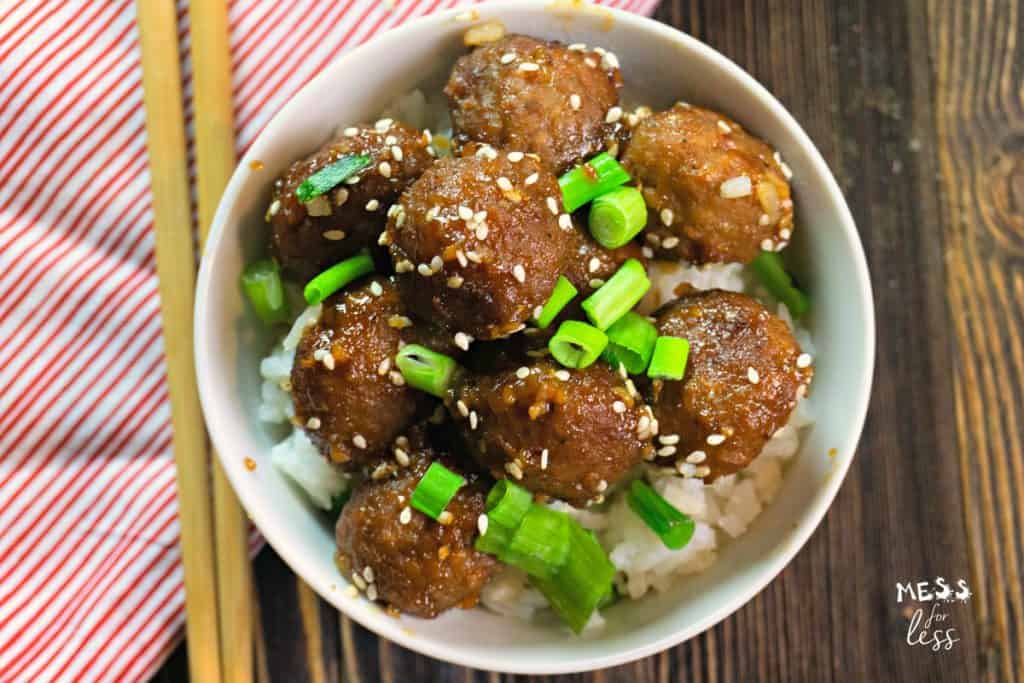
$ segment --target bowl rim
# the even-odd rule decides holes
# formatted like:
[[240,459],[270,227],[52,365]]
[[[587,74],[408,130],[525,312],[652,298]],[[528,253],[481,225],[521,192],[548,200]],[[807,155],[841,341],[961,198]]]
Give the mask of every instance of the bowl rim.
[[[256,141],[239,161],[220,200],[203,253],[196,288],[194,341],[200,401],[210,437],[224,470],[246,512],[267,541],[294,572],[337,609],[377,635],[416,652],[462,666],[513,674],[557,674],[588,671],[628,663],[672,647],[706,631],[750,601],[778,576],[817,529],[846,476],[854,457],[867,414],[875,363],[876,343],[873,295],[865,255],[851,212],[835,179],[820,152],[797,121],[765,87],[733,61],[701,41],[669,25],[627,11],[601,6],[600,11],[611,16],[615,23],[683,45],[708,62],[730,73],[784,125],[796,144],[806,152],[814,175],[820,177],[838,210],[838,232],[854,262],[855,286],[861,293],[865,343],[859,361],[864,370],[857,383],[846,438],[837,448],[850,456],[835,461],[832,475],[825,480],[791,534],[786,535],[779,551],[766,558],[758,576],[705,617],[651,641],[606,654],[572,657],[538,666],[527,660],[512,661],[488,650],[466,648],[439,641],[424,641],[382,611],[349,609],[351,602],[341,601],[327,581],[318,581],[316,567],[293,548],[293,540],[270,520],[263,506],[250,492],[237,469],[227,464],[228,442],[211,417],[216,414],[209,402],[213,360],[205,355],[208,305],[215,278],[209,255],[222,248],[228,216],[246,182],[246,168]],[[337,58],[290,97],[259,133],[256,139],[275,134],[285,111],[302,95],[345,69],[349,61],[368,49],[406,41],[410,35],[447,23],[468,9],[457,7],[422,16],[385,32]],[[498,0],[471,6],[483,18],[500,17],[501,12],[593,11],[593,5],[552,5],[550,0]]]

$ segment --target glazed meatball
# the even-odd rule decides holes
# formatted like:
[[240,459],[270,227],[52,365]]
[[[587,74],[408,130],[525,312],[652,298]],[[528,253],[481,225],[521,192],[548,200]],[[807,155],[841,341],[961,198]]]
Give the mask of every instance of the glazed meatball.
[[803,395],[813,375],[809,356],[802,354],[787,325],[750,296],[718,290],[691,293],[662,308],[657,315],[658,334],[686,338],[691,346],[683,381],[655,380],[649,388],[649,397],[660,426],[661,442],[675,444],[681,467],[708,482],[746,467],[760,452],[775,431],[784,426],[799,397]]
[[651,412],[629,382],[601,362],[581,370],[568,370],[547,359],[530,362],[517,368],[503,367],[490,372],[468,375],[447,402],[448,408],[460,427],[470,453],[497,478],[510,477],[532,492],[560,499],[580,508],[603,497],[604,491],[645,458],[653,456]]
[[548,198],[561,196],[557,178],[531,157],[488,149],[491,154],[441,159],[411,185],[392,212],[384,238],[389,244],[402,295],[412,311],[423,319],[436,321],[453,333],[461,332],[480,340],[498,339],[521,329],[536,307],[547,301],[571,247],[569,231],[560,228],[557,216],[549,209]]
[[403,342],[422,344],[450,354],[453,348],[441,335],[425,324],[412,324],[399,298],[396,286],[391,278],[376,275],[359,286],[336,293],[323,302],[320,320],[305,331],[297,348],[291,379],[297,422],[323,454],[332,462],[354,467],[368,462],[391,442],[419,414],[429,411],[435,403],[430,396],[406,386],[400,373],[393,367],[393,359]]
[[479,516],[485,512],[485,488],[475,475],[461,471],[449,457],[440,457],[442,465],[465,476],[468,483],[459,490],[444,510],[452,516],[443,524],[410,507],[412,493],[429,466],[439,455],[427,447],[408,454],[409,464],[388,476],[369,480],[359,486],[344,507],[336,527],[339,567],[371,599],[378,599],[405,613],[424,618],[432,618],[453,607],[475,607],[482,588],[499,564],[492,556],[478,552],[473,547]]
[[789,186],[782,168],[768,145],[744,131],[735,121],[713,111],[679,103],[670,110],[647,117],[638,122],[621,161],[642,190],[649,209],[647,241],[664,255],[672,255],[695,263],[750,262],[763,250],[780,249],[788,243],[793,229],[793,209]]
[[618,92],[622,84],[617,59],[611,54],[518,35],[511,35],[482,46],[457,61],[444,91],[448,98],[456,145],[474,140],[509,149],[537,153],[552,172],[561,173],[576,163],[594,156],[610,143],[619,129]]
[[616,249],[607,249],[597,242],[584,227],[579,227],[575,232],[573,246],[563,274],[577,289],[583,298],[602,285],[629,259],[645,260],[640,247],[636,242],[630,242]]
[[[429,135],[388,119],[382,119],[376,123],[346,128],[340,135],[312,155],[293,164],[275,184],[272,203],[266,215],[272,226],[272,248],[287,272],[294,277],[308,279],[335,263],[355,254],[361,248],[375,244],[386,221],[386,211],[408,184],[422,173],[433,160],[429,147]],[[352,178],[359,181],[346,182],[306,204],[300,203],[295,194],[297,187],[312,174],[342,157],[351,154],[368,155],[371,165]]]

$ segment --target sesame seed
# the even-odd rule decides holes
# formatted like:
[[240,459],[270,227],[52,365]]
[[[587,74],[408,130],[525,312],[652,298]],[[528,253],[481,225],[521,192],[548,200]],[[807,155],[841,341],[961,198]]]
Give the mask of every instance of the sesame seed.
[[723,198],[734,199],[751,195],[752,191],[752,186],[751,179],[745,175],[741,175],[729,179],[723,182],[720,187],[720,194]]
[[378,592],[375,584],[371,584],[367,587],[366,594],[367,599],[373,601],[377,600],[378,596]]
[[671,226],[673,222],[674,218],[674,212],[669,208],[663,208],[660,213],[660,219],[662,223],[666,226]]
[[391,154],[395,161],[401,162],[404,156],[402,148],[394,144],[391,148]]
[[716,446],[722,444],[726,439],[725,435],[716,433],[707,436],[706,441],[708,445]]
[[803,369],[809,367],[812,363],[812,357],[806,353],[802,353],[797,359],[796,363],[797,367]]
[[535,172],[527,177],[524,181],[524,184],[527,186],[534,184],[539,180],[539,173]]
[[558,222],[559,226],[562,230],[569,231],[573,229],[573,225],[571,217],[569,214],[563,213],[558,218]]
[[770,239],[766,239],[761,242],[760,246],[763,251],[772,251],[774,247],[774,242]]
[[680,438],[678,434],[667,434],[659,437],[659,441],[663,444],[668,445],[673,445],[678,444]]
[[390,358],[384,358],[379,364],[377,370],[377,374],[380,376],[385,376],[389,371],[391,366],[391,362]]
[[616,400],[612,405],[612,408],[615,413],[621,414],[625,412],[627,408],[625,402]]
[[513,269],[513,275],[517,281],[521,283],[525,283],[526,279],[526,274],[525,270],[523,266],[518,263]]
[[405,506],[400,513],[399,518],[400,523],[404,525],[408,524],[411,520],[412,515],[411,510],[409,506]]
[[384,138],[384,143],[387,145],[396,145],[398,141],[397,137],[393,135],[389,135]]
[[461,399],[457,401],[456,405],[459,412],[463,417],[469,417],[469,411],[468,406]]
[[788,209],[792,208],[793,204],[793,203],[792,199],[786,198],[788,199],[785,199],[780,202],[780,206],[784,209]]
[[618,122],[621,119],[623,112],[620,106],[614,106],[608,110],[605,118],[605,122],[610,124]]
[[791,230],[787,228],[783,228],[778,233],[779,237],[783,240],[789,240],[791,236]]
[[438,518],[438,522],[443,525],[447,525],[451,523],[454,518],[452,513],[448,510],[444,510],[439,514]]
[[501,64],[508,64],[516,59],[516,53],[504,53],[500,59]]
[[393,385],[397,386],[401,386],[405,385],[405,380],[403,375],[399,371],[393,370],[388,373],[389,378]]
[[630,396],[632,397],[636,397],[638,393],[636,389],[635,385],[631,379],[625,379],[625,385]]
[[346,127],[343,134],[347,137],[353,137],[358,135],[359,130],[355,127]]
[[764,226],[768,226],[771,222],[771,217],[767,214],[762,214],[759,218],[759,225]]
[[542,470],[546,470],[548,465],[549,455],[549,450],[545,448],[542,450],[541,457],[540,466]]
[[463,332],[457,332],[454,336],[454,341],[456,346],[464,350],[468,350],[474,338],[471,336]]
[[516,373],[516,377],[520,379],[524,379],[530,375],[530,371],[528,367],[522,366],[517,369]]
[[457,289],[461,287],[464,282],[464,278],[459,275],[453,275],[447,279],[446,285],[450,288]]
[[524,62],[519,65],[518,68],[519,71],[528,72],[533,72],[538,71],[540,67],[536,63],[528,62]]
[[330,231],[325,231],[322,235],[324,238],[330,241],[337,241],[342,240],[346,237],[346,233],[340,230],[328,230]]
[[581,99],[579,95],[574,93],[575,94],[571,94],[569,99],[570,105],[573,110],[579,110],[582,104]]
[[687,463],[683,461],[678,461],[676,464],[676,468],[680,475],[681,475],[685,478],[690,478],[694,476],[695,466]]
[[701,478],[708,476],[711,472],[711,468],[707,466],[699,466],[694,471],[694,476]]
[[370,290],[373,295],[378,297],[383,294],[383,289],[381,285],[378,281],[373,281],[370,285]]
[[362,176],[356,175],[348,178],[343,182],[348,185],[354,185],[359,183]]
[[686,462],[692,464],[699,464],[705,461],[707,457],[706,453],[701,450],[696,450],[689,454],[686,458]]
[[267,212],[267,220],[277,214],[279,210],[281,205],[279,200],[274,200],[270,205]]
[[666,249],[671,249],[675,247],[679,244],[679,238],[674,236],[666,238],[662,241],[662,247]]
[[475,233],[477,240],[485,240],[489,234],[489,227],[486,223],[482,223],[476,228]]
[[389,178],[391,174],[391,165],[386,161],[382,161],[378,166],[378,170],[381,175],[386,178]]
[[456,250],[456,256],[457,260],[461,267],[465,267],[469,264],[465,254],[462,250]]
[[499,188],[504,191],[509,191],[513,189],[512,182],[506,177],[502,176],[497,179],[496,183]]
[[523,477],[523,473],[521,468],[515,461],[510,461],[505,464],[506,471],[516,479],[520,481]]
[[600,278],[593,278],[588,283],[590,287],[594,289],[598,289],[604,285],[605,281]]
[[474,430],[476,429],[479,423],[479,419],[476,411],[471,411],[469,415],[469,421],[471,429]]
[[608,52],[604,48],[599,46],[595,46],[592,50],[600,56],[604,56]]
[[365,438],[360,434],[354,435],[352,440],[354,445],[358,448],[363,449],[367,448],[367,442]]
[[731,127],[724,121],[720,119],[717,123],[719,130],[724,134],[728,134],[732,132]]
[[485,514],[480,514],[477,521],[477,525],[479,533],[482,536],[486,534],[488,527],[488,516]]
[[598,66],[598,61],[592,58],[589,58],[589,57],[584,60],[586,65],[590,67],[594,68]]
[[427,277],[433,275],[433,272],[428,264],[421,263],[417,267],[417,272],[421,275]]
[[482,210],[476,212],[473,217],[473,220],[477,222],[482,222],[486,220],[488,214],[486,210]]
[[440,271],[443,267],[443,259],[439,255],[435,255],[430,261],[429,266],[433,272]]
[[393,122],[393,120],[389,118],[383,118],[375,122],[375,130],[380,133],[384,133],[389,130]]
[[482,263],[482,257],[474,250],[466,250],[465,255],[468,260],[478,264]]
[[458,214],[459,218],[465,221],[472,220],[473,216],[473,212],[472,209],[466,206],[458,206]]
[[614,53],[610,52],[606,52],[602,58],[602,65],[607,69],[612,69],[619,68],[620,64],[617,57]]
[[586,44],[582,43],[575,43],[568,46],[567,49],[571,51],[584,51],[586,48]]
[[397,273],[403,273],[411,271],[415,268],[411,261],[404,259],[399,261],[395,265],[395,269]]
[[402,329],[412,326],[412,322],[411,319],[403,315],[391,315],[388,320],[388,325],[393,328]]
[[331,370],[335,369],[335,360],[333,356],[329,353],[324,355],[322,362],[326,369]]
[[361,575],[357,573],[353,573],[352,577],[354,583],[360,590],[364,590],[367,588],[367,584]]
[[677,450],[676,446],[672,445],[667,445],[657,450],[657,455],[663,457],[671,456],[675,454]]
[[648,246],[644,246],[640,249],[642,254],[645,258],[650,259],[654,257],[654,253],[652,249]]
[[599,269],[601,265],[600,259],[594,257],[589,260],[588,266],[588,273],[594,273]]
[[547,205],[549,210],[552,214],[557,216],[559,213],[559,207],[557,202],[555,198],[550,196],[546,198]]
[[571,376],[568,370],[559,370],[554,373],[554,376],[561,381],[568,381]]
[[642,433],[648,431],[650,426],[650,418],[646,415],[642,415],[639,419],[637,425],[637,431]]
[[316,417],[310,417],[306,422],[306,426],[308,429],[315,430],[319,429],[321,426],[321,420]]
[[395,459],[402,467],[407,466],[411,463],[408,455],[403,449],[396,447],[394,450]]
[[380,204],[377,199],[370,199],[365,206],[366,211],[374,211],[378,209]]
[[748,367],[747,375],[748,381],[752,384],[758,384],[760,380],[759,374],[756,369],[752,367]]
[[520,162],[525,156],[523,152],[519,151],[508,152],[507,156],[508,160],[514,163]]
[[608,486],[608,482],[603,479],[598,482],[596,489],[599,492],[603,492],[607,490]]
[[374,583],[374,574],[373,570],[371,566],[367,565],[363,570],[362,574],[365,580],[369,583]]

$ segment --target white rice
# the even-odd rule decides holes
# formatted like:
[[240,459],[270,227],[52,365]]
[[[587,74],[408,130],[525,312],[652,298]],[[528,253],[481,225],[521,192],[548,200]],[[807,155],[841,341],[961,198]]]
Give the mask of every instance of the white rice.
[[[663,497],[696,521],[693,539],[680,551],[671,551],[627,506],[622,485],[612,492],[603,506],[580,511],[556,500],[551,506],[566,511],[587,528],[594,530],[617,570],[616,583],[621,595],[631,599],[666,590],[688,576],[704,571],[714,564],[721,546],[743,535],[779,491],[787,462],[798,452],[802,430],[814,422],[806,401],[799,402],[787,425],[778,431],[751,465],[739,473],[721,478],[708,486],[698,479],[684,478],[671,469],[647,465],[637,469]],[[753,281],[745,267],[736,264],[697,267],[665,262],[651,262],[652,288],[638,309],[646,314],[676,297],[675,290],[683,281],[699,289],[716,288],[753,294],[789,325],[805,353],[815,354],[809,331],[795,324],[785,305],[775,300]],[[301,431],[293,428],[289,436],[272,449],[272,462],[306,493],[315,506],[330,508],[332,497],[348,488],[348,479],[325,461]],[[259,418],[269,423],[289,423],[295,412],[287,386],[295,349],[304,328],[319,318],[320,306],[305,309],[288,334],[261,363],[260,372],[264,379]],[[508,567],[489,582],[482,592],[481,605],[498,614],[528,620],[548,610],[545,598],[530,585],[524,572]],[[449,133],[450,123],[442,96],[429,98],[416,89],[399,98],[383,111],[381,115],[434,131],[436,144]],[[595,611],[582,636],[599,632],[605,623],[603,617]],[[446,147],[434,144],[440,153],[447,153]]]

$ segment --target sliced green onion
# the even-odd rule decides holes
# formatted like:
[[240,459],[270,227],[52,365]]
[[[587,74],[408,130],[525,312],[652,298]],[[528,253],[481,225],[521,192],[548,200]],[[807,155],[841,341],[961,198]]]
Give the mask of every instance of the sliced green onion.
[[569,532],[569,552],[563,565],[552,578],[531,577],[531,581],[545,596],[553,608],[575,633],[580,633],[586,625],[595,609],[609,593],[615,569],[593,534],[570,519]]
[[566,513],[553,510],[543,506],[534,504],[526,512],[504,551],[499,555],[499,559],[507,564],[521,569],[531,576],[551,579],[565,562],[570,549],[569,538],[570,519]]
[[591,234],[600,244],[609,249],[619,248],[633,239],[647,223],[647,207],[641,192],[633,187],[622,187],[601,195],[594,199],[589,212],[588,223]]
[[535,320],[537,327],[543,329],[547,327],[562,310],[579,292],[572,283],[563,276],[559,276],[554,289],[548,300],[543,307],[539,315]]
[[583,164],[572,169],[559,178],[565,211],[570,213],[599,196],[629,181],[630,177],[624,168],[612,157],[606,153],[601,153]]
[[646,370],[651,359],[658,334],[654,325],[644,317],[631,311],[614,323],[606,332],[609,342],[603,357],[616,368],[621,363],[630,374],[641,374]]
[[406,382],[409,386],[441,398],[445,396],[451,384],[458,367],[457,361],[447,356],[433,351],[423,346],[415,344],[407,344],[397,353],[395,363]]
[[299,201],[304,203],[332,189],[356,173],[370,165],[372,159],[366,155],[345,155],[317,171],[304,180],[297,188],[295,194]]
[[647,373],[650,378],[658,379],[681,380],[684,376],[690,348],[688,340],[670,336],[660,336],[656,340],[650,364]]
[[304,290],[304,296],[309,306],[319,303],[354,280],[374,270],[374,264],[368,250],[364,249],[357,255],[336,264],[318,275],[307,284]]
[[282,281],[277,263],[270,259],[256,262],[248,266],[244,271],[241,277],[241,286],[257,315],[267,324],[271,324],[288,321],[289,316],[289,310]]
[[637,259],[628,259],[605,284],[583,301],[582,307],[592,323],[602,330],[606,330],[641,300],[651,285],[643,266]]
[[475,548],[479,551],[497,555],[505,550],[527,511],[532,504],[532,493],[504,479],[496,483],[487,496],[486,509],[487,524],[485,533],[476,539]]
[[602,597],[597,606],[598,609],[603,609],[616,603],[621,598],[614,584],[612,584],[604,596]]
[[810,303],[806,294],[796,287],[791,276],[786,270],[781,257],[778,253],[764,251],[750,265],[759,280],[770,293],[787,306],[790,313],[794,318],[800,318],[809,308]]
[[437,520],[456,493],[467,482],[464,478],[435,461],[429,467],[413,491],[410,503],[412,507]]
[[665,546],[672,550],[678,550],[684,547],[693,536],[695,525],[693,520],[673,506],[644,481],[634,480],[627,495],[627,504],[644,522],[647,526],[659,536]]
[[557,332],[549,341],[549,349],[555,359],[565,367],[574,368],[585,368],[592,364],[600,355],[608,343],[608,338],[602,331],[583,322],[569,320],[561,323]]

